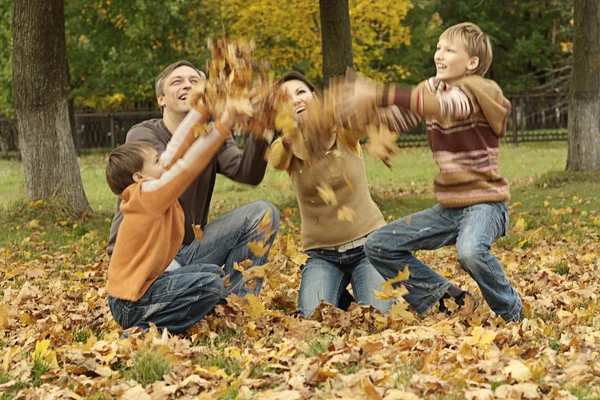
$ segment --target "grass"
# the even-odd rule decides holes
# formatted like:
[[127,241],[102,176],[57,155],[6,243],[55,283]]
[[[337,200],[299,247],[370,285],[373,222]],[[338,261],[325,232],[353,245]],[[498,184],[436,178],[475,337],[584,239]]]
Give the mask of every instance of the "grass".
[[132,365],[128,372],[128,375],[143,386],[145,386],[159,380],[162,380],[164,375],[167,375],[171,369],[171,364],[162,353],[154,350],[142,349],[139,353],[134,356],[132,360]]

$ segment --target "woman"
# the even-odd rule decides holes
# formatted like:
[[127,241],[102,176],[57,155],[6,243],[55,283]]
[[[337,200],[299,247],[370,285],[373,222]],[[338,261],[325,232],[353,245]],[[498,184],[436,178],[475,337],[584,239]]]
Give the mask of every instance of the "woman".
[[[285,136],[274,141],[271,148],[270,163],[273,167],[287,171],[291,178],[299,205],[302,221],[302,246],[309,257],[303,269],[298,304],[300,314],[309,318],[322,300],[337,307],[350,282],[356,300],[359,305],[371,305],[384,314],[391,307],[392,301],[376,300],[374,290],[380,290],[384,279],[367,260],[362,246],[367,235],[385,225],[384,218],[369,194],[360,144],[356,139],[338,136],[334,127],[326,132],[310,132],[319,143],[319,154],[311,154],[314,147],[297,140],[291,140]],[[318,95],[315,86],[300,73],[288,71],[278,83],[281,90],[285,91],[293,100],[295,123],[300,130],[310,122],[304,119],[312,114],[307,112]]]

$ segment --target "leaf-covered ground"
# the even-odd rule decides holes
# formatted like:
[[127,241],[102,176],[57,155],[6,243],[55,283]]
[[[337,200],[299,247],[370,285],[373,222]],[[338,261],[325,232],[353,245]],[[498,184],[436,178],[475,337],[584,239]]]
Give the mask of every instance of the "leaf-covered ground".
[[[598,174],[573,183],[569,177],[522,184],[513,191],[515,199],[509,203],[512,223],[509,235],[497,242],[493,250],[524,301],[526,320],[508,324],[495,317],[484,302],[472,315],[430,313],[424,320],[399,311],[383,316],[368,308],[353,307],[347,312],[323,306],[310,321],[294,315],[302,256],[298,251],[297,208],[283,209],[282,232],[271,254],[266,283],[260,298],[232,299],[185,335],[175,336],[136,332],[124,340],[108,309],[105,284],[107,266],[104,255],[107,213],[81,222],[70,220],[48,204],[24,204],[2,214],[6,239],[0,242],[0,394],[1,398],[142,399],[198,398],[203,399],[542,399],[600,399],[600,214],[597,210]],[[481,297],[476,285],[458,266],[452,247],[419,255],[442,274]],[[409,201],[411,193],[395,196],[394,202]]]

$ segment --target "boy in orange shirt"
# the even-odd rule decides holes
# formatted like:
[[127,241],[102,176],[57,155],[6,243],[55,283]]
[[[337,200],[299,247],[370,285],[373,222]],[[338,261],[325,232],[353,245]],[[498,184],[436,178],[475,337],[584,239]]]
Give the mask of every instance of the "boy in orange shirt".
[[160,155],[151,143],[136,141],[120,146],[110,153],[106,173],[107,181],[112,191],[123,199],[120,206],[123,216],[108,272],[109,305],[114,318],[125,329],[135,326],[147,329],[152,322],[160,329],[167,329],[173,333],[183,332],[198,322],[226,297],[227,292],[222,281],[223,271],[219,266],[208,264],[185,265],[177,269],[166,271],[181,247],[184,235],[184,213],[178,198],[206,167],[231,134],[231,128],[246,117],[227,110],[207,134],[196,139],[192,127],[196,122],[203,123],[209,120],[210,112],[202,106],[196,106],[178,127],[164,152]]

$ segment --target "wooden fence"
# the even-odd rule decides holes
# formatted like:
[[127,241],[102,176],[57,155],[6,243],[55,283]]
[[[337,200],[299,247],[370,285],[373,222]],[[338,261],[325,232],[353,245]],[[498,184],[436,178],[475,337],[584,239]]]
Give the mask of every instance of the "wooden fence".
[[[540,141],[558,141],[567,139],[568,113],[568,97],[564,95],[508,95],[512,105],[511,114],[508,122],[507,135],[502,141],[513,143]],[[76,112],[75,117],[74,142],[78,152],[94,149],[103,148],[108,149],[113,148],[124,142],[126,133],[134,124],[152,118],[160,118],[162,113],[157,109],[136,110],[100,113],[92,112]],[[0,117],[0,151],[5,154],[9,151],[18,150],[18,142],[16,128],[14,119]],[[400,147],[414,147],[427,145],[427,137],[423,126],[419,126],[407,133],[399,136],[398,143]]]

